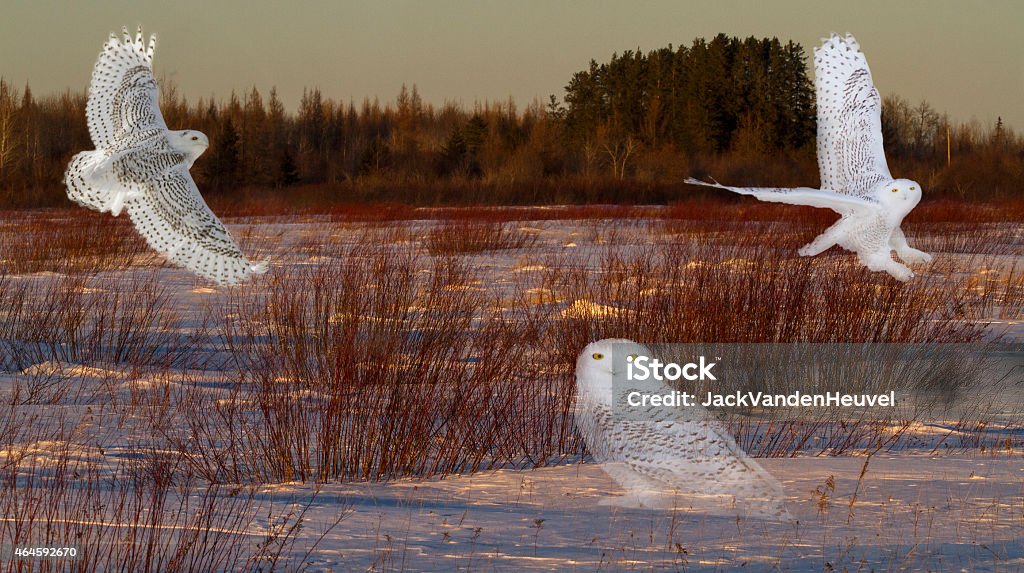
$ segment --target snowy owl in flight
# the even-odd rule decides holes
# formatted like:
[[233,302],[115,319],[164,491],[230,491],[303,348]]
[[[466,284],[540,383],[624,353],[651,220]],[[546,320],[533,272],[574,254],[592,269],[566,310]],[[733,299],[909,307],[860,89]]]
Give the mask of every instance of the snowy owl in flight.
[[[687,500],[715,512],[729,511],[733,506],[752,517],[776,519],[791,519],[783,504],[784,497],[781,484],[742,450],[724,425],[714,420],[709,412],[697,404],[675,408],[635,408],[622,402],[623,391],[613,392],[613,378],[617,373],[615,364],[625,364],[625,356],[653,356],[647,348],[630,340],[606,339],[588,345],[577,358],[576,383],[575,422],[593,458],[626,492],[625,496],[601,501],[602,505],[672,509],[676,492],[690,495]],[[658,382],[656,394],[669,394],[673,389]],[[625,408],[630,408],[630,415],[624,415]]]
[[207,206],[189,172],[190,167],[209,145],[207,136],[195,130],[170,131],[158,108],[158,90],[152,71],[155,35],[145,45],[140,27],[134,40],[124,28],[122,41],[112,34],[105,44],[93,70],[86,111],[89,131],[95,150],[78,153],[69,164],[65,175],[68,197],[80,205],[116,216],[125,208],[134,225],[150,246],[172,262],[220,284],[234,284],[267,270],[266,263],[252,264],[242,253],[224,226]]
[[905,179],[893,179],[884,155],[881,127],[881,100],[872,80],[866,59],[854,37],[832,34],[814,54],[817,107],[817,154],[822,188],[753,188],[724,186],[716,182],[708,183],[689,178],[687,183],[716,187],[756,197],[758,200],[830,208],[843,216],[815,240],[798,250],[801,256],[814,256],[837,244],[858,254],[860,261],[873,271],[884,271],[904,282],[915,276],[908,267],[891,258],[892,249],[907,264],[931,262],[931,255],[909,246],[900,227],[903,219],[921,200],[921,187],[917,182]]

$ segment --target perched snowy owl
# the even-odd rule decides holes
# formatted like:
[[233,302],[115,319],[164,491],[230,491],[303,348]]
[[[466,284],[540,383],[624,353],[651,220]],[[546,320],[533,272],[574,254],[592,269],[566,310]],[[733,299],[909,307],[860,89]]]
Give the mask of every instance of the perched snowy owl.
[[909,246],[900,227],[902,220],[921,200],[921,186],[912,180],[892,178],[884,154],[881,127],[881,100],[874,86],[866,59],[853,36],[840,37],[834,34],[814,51],[817,105],[817,153],[822,188],[752,188],[732,187],[687,178],[688,183],[711,186],[753,196],[758,200],[830,208],[843,216],[836,223],[798,251],[803,257],[816,255],[837,244],[858,254],[860,261],[873,271],[885,271],[897,279],[905,281],[914,276],[912,270],[891,258],[892,249],[907,264],[931,262],[931,256]]
[[[624,497],[605,500],[602,504],[632,507],[673,508],[675,493],[687,494],[686,503],[701,504],[712,512],[731,511],[734,507],[752,517],[790,519],[783,505],[782,485],[744,453],[722,423],[714,421],[708,411],[698,405],[675,408],[634,408],[629,417],[612,408],[633,408],[621,400],[622,393],[613,391],[613,378],[616,374],[614,352],[620,361],[629,356],[653,356],[647,348],[629,340],[605,339],[588,345],[577,358],[575,421],[593,458],[627,492]],[[655,387],[659,394],[669,394],[673,389],[661,384]]]
[[122,41],[112,34],[104,46],[93,71],[86,110],[89,132],[96,149],[79,153],[73,157],[64,176],[69,198],[83,206],[117,216],[125,208],[134,225],[150,246],[172,262],[220,284],[233,284],[266,270],[266,263],[250,264],[224,226],[207,206],[189,172],[190,167],[209,145],[207,136],[195,130],[170,131],[162,118],[158,105],[158,90],[152,71],[155,36],[145,45],[140,27],[134,40],[124,28]]

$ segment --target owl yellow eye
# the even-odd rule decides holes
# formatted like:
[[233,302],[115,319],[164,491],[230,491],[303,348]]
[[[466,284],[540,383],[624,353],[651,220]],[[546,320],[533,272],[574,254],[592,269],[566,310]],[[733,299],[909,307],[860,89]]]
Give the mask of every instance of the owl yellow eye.
[[627,359],[631,361],[636,359],[639,356],[636,354],[631,354],[627,356]]
[[917,188],[913,186],[912,186],[908,188],[911,190],[915,190]]
[[601,353],[594,353],[592,356],[593,359],[598,360],[602,360],[604,357],[605,356]]
[[899,191],[898,188],[894,188],[890,191],[893,193],[897,193]]

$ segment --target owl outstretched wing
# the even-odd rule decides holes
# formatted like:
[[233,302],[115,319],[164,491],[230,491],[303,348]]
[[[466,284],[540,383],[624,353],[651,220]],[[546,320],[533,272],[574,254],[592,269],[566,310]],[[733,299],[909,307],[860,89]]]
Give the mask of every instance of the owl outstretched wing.
[[892,179],[884,154],[881,126],[881,99],[874,85],[867,61],[854,37],[848,34],[844,37],[833,34],[814,50],[815,80],[817,104],[817,152],[822,188],[844,194],[863,197],[869,195],[879,181]]
[[[70,162],[64,177],[69,198],[84,206],[116,215],[125,207],[138,231],[152,247],[173,262],[219,284],[234,284],[266,270],[266,263],[250,264],[224,226],[207,206],[189,172],[189,167],[202,150],[181,141],[191,132],[169,132],[158,107],[158,90],[152,71],[155,35],[145,45],[141,28],[133,39],[124,28],[122,40],[112,35],[105,44],[93,71],[86,111],[89,131],[97,150],[80,152]],[[189,141],[199,141],[200,134],[194,133]]]
[[97,149],[115,150],[130,147],[155,133],[168,130],[158,106],[158,88],[152,72],[152,63],[155,46],[155,35],[150,36],[148,44],[144,44],[141,26],[133,39],[124,27],[122,40],[112,33],[105,44],[93,70],[86,109],[87,120],[90,136]]
[[219,284],[234,284],[266,271],[266,263],[253,264],[245,257],[222,223],[207,206],[183,161],[154,178],[140,181],[143,192],[139,199],[128,203],[127,210],[135,227],[153,249],[163,254],[172,262]]
[[762,201],[802,205],[830,209],[843,215],[861,213],[868,213],[877,210],[878,206],[877,202],[869,198],[856,195],[848,195],[825,190],[802,187],[796,188],[742,187],[727,186],[714,182],[706,182],[691,178],[686,178],[686,183],[723,189],[737,193],[752,196]]

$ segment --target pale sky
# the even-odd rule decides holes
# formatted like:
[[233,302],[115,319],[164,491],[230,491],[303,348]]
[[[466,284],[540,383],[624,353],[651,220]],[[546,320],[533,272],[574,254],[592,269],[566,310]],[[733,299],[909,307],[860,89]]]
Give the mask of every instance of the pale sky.
[[955,121],[978,120],[988,127],[999,114],[1018,131],[1024,127],[1024,3],[1015,0],[976,2],[848,0],[844,2],[762,1],[645,1],[599,2],[536,0],[509,2],[432,0],[428,1],[362,1],[294,0],[290,2],[187,0],[152,2],[120,0],[98,1],[0,0],[0,75],[17,86],[28,81],[37,95],[87,87],[93,63],[108,33],[126,25],[158,33],[155,74],[172,78],[189,100],[257,88],[265,95],[274,85],[288,108],[294,111],[304,86],[317,86],[331,99],[360,102],[366,96],[393,101],[403,83],[417,85],[423,100],[438,104],[451,100],[471,106],[475,101],[515,99],[521,109],[535,98],[561,97],[572,74],[587,67],[590,60],[607,61],[613,52],[690,44],[696,36],[710,38],[720,32],[736,36],[776,37],[801,43],[809,53],[829,31],[854,33],[866,54],[881,94],[898,93],[915,104],[924,98]]

